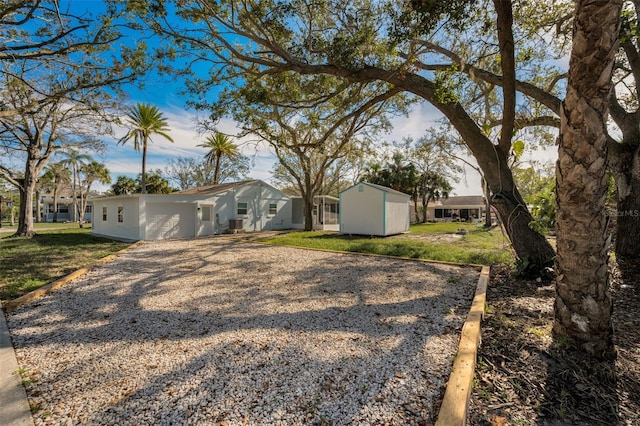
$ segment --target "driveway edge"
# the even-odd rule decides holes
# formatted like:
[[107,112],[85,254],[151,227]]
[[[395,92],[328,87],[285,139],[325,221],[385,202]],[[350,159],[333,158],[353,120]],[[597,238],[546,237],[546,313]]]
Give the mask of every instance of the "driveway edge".
[[144,241],[141,240],[136,242],[129,246],[96,261],[75,271],[70,274],[22,296],[7,302],[4,308],[7,313],[12,312],[22,305],[39,298],[81,276],[87,273],[94,268],[110,261],[114,259],[118,256],[141,245]]
[[0,424],[8,426],[30,426],[34,425],[30,409],[25,389],[22,384],[20,375],[18,373],[19,368],[7,326],[4,312],[0,312],[0,367],[0,406]]
[[473,301],[462,330],[459,347],[438,416],[435,426],[462,426],[466,424],[469,400],[471,395],[477,357],[478,348],[481,342],[481,322],[484,316],[486,303],[486,292],[490,277],[490,266],[483,266]]

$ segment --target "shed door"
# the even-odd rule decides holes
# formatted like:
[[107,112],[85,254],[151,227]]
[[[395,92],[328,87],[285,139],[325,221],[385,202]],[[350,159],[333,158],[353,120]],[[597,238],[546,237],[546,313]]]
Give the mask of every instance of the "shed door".
[[147,225],[146,234],[146,239],[151,240],[195,237],[195,205],[191,203],[147,203],[146,208]]

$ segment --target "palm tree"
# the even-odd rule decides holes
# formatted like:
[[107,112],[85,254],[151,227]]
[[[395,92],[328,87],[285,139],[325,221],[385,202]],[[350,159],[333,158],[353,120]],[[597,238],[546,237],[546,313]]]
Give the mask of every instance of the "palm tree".
[[225,156],[229,158],[232,158],[238,155],[238,146],[231,142],[226,135],[219,133],[215,133],[214,135],[210,135],[205,139],[205,143],[198,145],[199,147],[208,148],[209,150],[205,157],[208,164],[214,164],[214,176],[213,180],[215,185],[219,183],[220,165],[221,159]]
[[82,191],[81,194],[81,204],[80,227],[83,228],[83,221],[84,213],[86,210],[88,199],[92,184],[97,181],[102,184],[109,184],[111,181],[109,170],[102,164],[96,161],[92,161],[82,167],[81,170],[84,175],[84,191],[85,197],[82,197]]
[[129,195],[135,192],[137,186],[135,180],[129,177],[125,176],[118,176],[115,183],[111,186],[111,190],[114,195]]
[[419,183],[418,192],[422,199],[422,223],[427,223],[427,208],[429,201],[444,198],[448,198],[450,193],[453,189],[452,187],[444,175],[432,171],[428,171],[419,176]]
[[607,161],[607,119],[612,87],[611,78],[616,58],[622,1],[598,2],[579,0],[576,4],[573,41],[566,95],[561,108],[561,123],[556,174],[557,225],[556,289],[554,333],[577,344],[583,350],[597,357],[616,356],[613,341],[612,305],[608,276],[608,220],[605,207],[605,201],[608,188],[606,169]]
[[53,222],[57,222],[58,208],[58,202],[57,204],[59,190],[65,185],[69,184],[71,180],[69,169],[61,162],[56,163],[51,163],[45,167],[45,172],[40,179],[42,183],[43,188],[46,188],[52,191],[53,203]]
[[136,107],[129,107],[126,116],[127,118],[126,123],[130,129],[127,134],[118,141],[118,144],[123,144],[132,139],[134,142],[134,149],[139,153],[142,146],[142,163],[141,186],[141,193],[146,193],[146,161],[147,147],[152,135],[156,134],[161,136],[173,143],[173,140],[166,132],[170,131],[166,118],[162,114],[157,107],[147,104],[137,103]]
[[89,154],[82,154],[77,150],[71,148],[67,151],[60,152],[66,158],[61,161],[62,164],[71,167],[72,175],[72,193],[74,208],[73,221],[75,222],[79,213],[79,207],[77,201],[77,188],[80,187],[79,178],[79,169],[88,162],[94,160]]

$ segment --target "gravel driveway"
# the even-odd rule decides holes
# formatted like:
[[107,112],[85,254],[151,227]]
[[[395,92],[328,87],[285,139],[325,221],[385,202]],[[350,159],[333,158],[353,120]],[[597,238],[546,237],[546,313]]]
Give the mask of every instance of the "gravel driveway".
[[23,306],[8,316],[8,323],[37,424],[219,424],[223,425],[382,424],[421,424],[435,419],[440,393],[448,378],[464,318],[470,306],[479,272],[472,268],[254,244],[215,237],[206,239],[148,242],[45,297]]

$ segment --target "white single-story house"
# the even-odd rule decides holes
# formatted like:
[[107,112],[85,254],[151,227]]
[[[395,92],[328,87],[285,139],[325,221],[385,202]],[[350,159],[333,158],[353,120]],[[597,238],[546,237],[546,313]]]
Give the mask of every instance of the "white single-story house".
[[408,232],[410,224],[410,195],[376,184],[362,182],[340,192],[340,234],[347,234],[385,236]]
[[[313,229],[318,230],[339,231],[339,199],[328,195],[319,195],[314,197],[313,208],[312,213]],[[292,199],[292,227],[295,229],[304,229],[304,204],[302,196],[294,196]]]
[[259,180],[246,181],[199,187],[168,194],[138,194],[93,198],[93,234],[128,240],[151,240],[198,237],[228,232],[270,230],[291,228],[291,199],[275,188]]
[[[74,210],[73,197],[68,196],[57,197],[57,222],[70,222],[76,220],[76,215],[74,215]],[[54,205],[53,196],[49,194],[41,196],[40,200],[41,206],[41,221],[46,222],[53,222],[54,218]],[[88,200],[85,210],[83,221],[87,222],[91,221],[92,213],[92,202]],[[78,199],[78,204],[81,202]]]
[[479,222],[483,219],[486,209],[484,197],[480,195],[474,196],[452,196],[448,198],[442,198],[430,203],[427,207],[427,218],[429,221],[444,222],[458,221],[467,222]]

